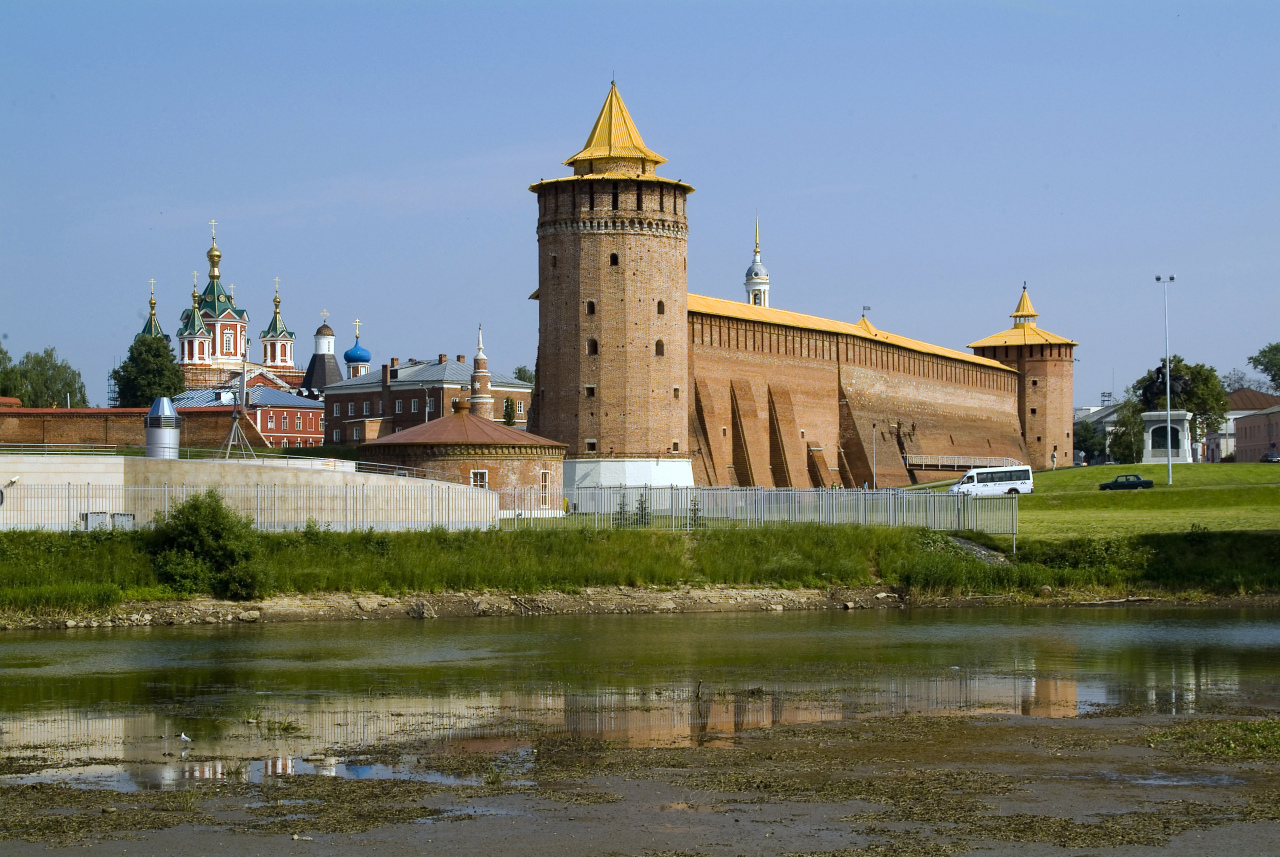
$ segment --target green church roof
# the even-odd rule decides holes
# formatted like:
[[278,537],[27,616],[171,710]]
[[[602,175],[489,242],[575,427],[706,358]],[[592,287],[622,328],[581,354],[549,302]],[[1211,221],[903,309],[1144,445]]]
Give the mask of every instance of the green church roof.
[[282,319],[280,312],[280,299],[277,291],[274,301],[274,315],[267,329],[261,332],[260,339],[286,339],[291,340],[295,339],[294,333],[288,329]]
[[150,314],[148,319],[138,336],[157,336],[169,341],[169,337],[164,334],[161,328],[155,311],[156,301],[154,297],[154,285],[150,301]]

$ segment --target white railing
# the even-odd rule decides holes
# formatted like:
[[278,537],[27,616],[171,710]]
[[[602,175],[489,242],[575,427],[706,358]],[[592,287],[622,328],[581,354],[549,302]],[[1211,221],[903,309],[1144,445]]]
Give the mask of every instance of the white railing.
[[1025,466],[1026,463],[1007,457],[944,456],[934,455],[906,455],[905,460],[906,466],[910,469],[946,469],[957,470],[981,467]]
[[[331,486],[261,485],[215,487],[229,506],[265,532],[299,531],[311,522],[332,530],[509,529],[565,528],[691,530],[712,527],[763,527],[791,523],[851,524],[1017,534],[1017,496],[974,497],[928,492],[687,487],[624,487],[582,488],[563,493],[557,488],[531,488],[497,492],[463,486],[407,480],[400,486],[345,485]],[[201,485],[107,486],[68,484],[16,486],[0,492],[0,530],[58,530],[133,529],[152,524],[158,514],[209,488]]]

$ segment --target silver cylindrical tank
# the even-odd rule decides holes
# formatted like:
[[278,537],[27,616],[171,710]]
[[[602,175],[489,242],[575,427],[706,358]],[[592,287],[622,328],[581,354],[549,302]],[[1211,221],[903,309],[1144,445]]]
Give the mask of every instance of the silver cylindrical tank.
[[154,402],[145,420],[146,434],[146,458],[177,459],[179,455],[181,418],[177,413],[170,399],[166,397],[159,397]]

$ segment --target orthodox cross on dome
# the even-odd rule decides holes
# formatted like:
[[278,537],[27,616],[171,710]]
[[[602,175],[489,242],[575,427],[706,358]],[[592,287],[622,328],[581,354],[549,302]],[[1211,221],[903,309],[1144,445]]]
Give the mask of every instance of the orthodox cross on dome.
[[321,313],[322,317],[322,323],[325,323],[330,314],[327,308],[323,308]]
[[758,211],[757,209],[755,221],[755,247],[754,252],[756,255],[760,254],[759,225]]
[[193,270],[193,287],[198,286],[198,271]]
[[151,278],[149,281],[150,285],[151,297],[154,298],[154,289],[155,279]]
[[278,276],[274,278],[276,296],[278,297],[279,289],[279,285],[280,279]]
[[356,337],[359,338],[359,329],[362,322],[357,318],[353,323],[355,327]]
[[217,220],[212,220],[208,223],[211,227],[212,237],[216,240],[216,230]]

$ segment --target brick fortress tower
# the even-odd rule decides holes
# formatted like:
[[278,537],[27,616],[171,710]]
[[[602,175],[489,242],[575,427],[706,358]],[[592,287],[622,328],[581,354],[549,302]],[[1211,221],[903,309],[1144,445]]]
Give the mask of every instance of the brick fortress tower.
[[1024,285],[1022,295],[1011,317],[1015,321],[1012,328],[970,344],[975,355],[995,359],[1018,372],[1018,413],[1030,463],[1034,470],[1052,467],[1054,451],[1059,467],[1072,464],[1073,444],[1071,435],[1073,424],[1073,350],[1079,343],[1039,328],[1035,320],[1039,314],[1034,310]]
[[564,162],[575,174],[531,185],[538,198],[539,286],[539,347],[530,431],[568,445],[564,486],[693,484],[688,438],[690,362],[688,352],[686,199],[693,187],[655,174],[665,159],[646,147],[614,84],[582,150]]

